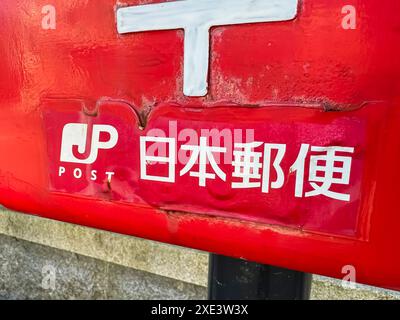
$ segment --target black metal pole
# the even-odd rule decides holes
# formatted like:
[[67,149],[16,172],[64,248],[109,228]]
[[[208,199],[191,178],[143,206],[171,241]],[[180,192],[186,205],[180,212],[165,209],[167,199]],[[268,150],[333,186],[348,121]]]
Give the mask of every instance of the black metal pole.
[[310,295],[312,275],[306,273],[242,260],[214,254],[210,254],[209,278],[208,291],[210,300],[308,300]]

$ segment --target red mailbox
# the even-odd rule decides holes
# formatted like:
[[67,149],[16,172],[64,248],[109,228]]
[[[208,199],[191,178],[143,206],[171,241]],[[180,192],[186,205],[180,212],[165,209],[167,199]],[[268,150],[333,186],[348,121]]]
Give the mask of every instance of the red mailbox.
[[348,265],[354,267],[358,282],[400,290],[399,215],[400,111],[399,84],[400,2],[352,0],[346,5],[337,0],[243,0],[123,1],[55,1],[3,0],[0,4],[1,37],[0,90],[0,201],[6,208],[50,218],[303,271],[341,278]]

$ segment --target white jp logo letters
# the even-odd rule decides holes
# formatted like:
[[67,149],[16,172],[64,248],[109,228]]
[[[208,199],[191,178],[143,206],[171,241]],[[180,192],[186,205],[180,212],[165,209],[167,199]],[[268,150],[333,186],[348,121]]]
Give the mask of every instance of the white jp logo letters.
[[[68,123],[63,127],[60,161],[63,162],[87,164],[91,164],[95,162],[97,158],[99,149],[112,149],[117,144],[118,138],[118,132],[112,125],[93,125],[92,132],[92,137],[89,145],[88,129],[88,125],[79,123]],[[74,154],[74,149],[77,149],[77,152],[82,155],[86,153],[90,153],[87,157],[82,159],[76,156],[76,151]],[[107,141],[101,141],[101,133],[107,133],[109,137]]]
[[219,26],[241,24],[283,21],[294,19],[297,13],[298,0],[184,0],[157,4],[143,5],[117,9],[117,28],[119,33],[124,33],[148,31],[163,30],[184,29],[185,33],[184,56],[184,95],[189,96],[205,96],[208,90],[209,46],[209,31],[212,26]]

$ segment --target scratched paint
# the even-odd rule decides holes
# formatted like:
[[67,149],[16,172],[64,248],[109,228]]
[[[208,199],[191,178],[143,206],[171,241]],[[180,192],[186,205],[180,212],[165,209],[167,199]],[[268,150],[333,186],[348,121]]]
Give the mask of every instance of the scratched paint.
[[[342,0],[299,0],[296,17],[292,20],[238,25],[216,26],[210,29],[210,55],[208,73],[208,94],[203,97],[184,96],[184,30],[172,30],[119,34],[116,22],[116,8],[166,2],[160,1],[127,0],[121,3],[114,0],[92,1],[51,1],[56,10],[56,29],[42,29],[42,9],[49,1],[1,0],[0,5],[0,19],[2,27],[0,35],[0,156],[0,203],[9,208],[46,217],[261,262],[340,278],[342,267],[351,264],[357,269],[357,281],[396,289],[400,288],[398,231],[400,227],[398,198],[400,173],[397,169],[400,156],[398,130],[400,122],[398,64],[400,23],[397,14],[400,10],[399,1],[356,0],[351,3],[357,10],[356,29],[342,29]],[[51,190],[47,136],[43,115],[44,102],[51,98],[60,102],[57,112],[70,108],[69,101],[79,101],[84,109],[77,121],[82,123],[90,113],[94,121],[101,113],[96,112],[96,106],[106,98],[116,102],[115,109],[121,110],[120,104],[127,106],[138,125],[126,134],[151,126],[151,114],[162,104],[199,113],[219,105],[233,110],[247,108],[248,112],[235,121],[245,123],[260,106],[312,110],[321,115],[317,123],[324,126],[323,114],[330,110],[328,117],[344,117],[351,113],[353,122],[365,121],[365,154],[360,196],[361,213],[357,219],[357,234],[347,238],[317,233],[297,227],[258,222],[194,212],[171,211],[156,203],[146,203],[140,198],[117,202],[112,191],[125,188],[106,181],[96,198]],[[291,114],[281,111],[286,121]]]
[[169,30],[184,28],[185,32],[184,57],[184,86],[183,91],[186,96],[200,97],[207,95],[207,79],[209,67],[209,33],[211,27],[216,26],[283,21],[294,19],[297,13],[298,0],[221,0],[217,1],[211,0],[185,0],[156,4],[121,8],[117,10],[117,26],[119,34],[146,31]]
[[[361,110],[338,115],[331,113],[321,113],[319,108],[302,110],[295,106],[282,109],[276,106],[258,108],[249,113],[247,108],[214,107],[200,112],[171,105],[159,106],[150,112],[145,128],[140,128],[139,120],[131,108],[123,104],[106,100],[99,104],[96,116],[82,114],[82,102],[53,99],[42,104],[47,144],[50,181],[50,191],[96,199],[102,198],[133,205],[146,205],[170,211],[193,212],[212,216],[236,218],[243,220],[295,228],[309,231],[358,238],[367,238],[369,234],[361,234],[359,220],[367,214],[361,199],[371,193],[369,187],[361,193],[361,182],[365,174],[364,165],[366,154],[366,124],[371,116],[375,119],[382,117],[375,106],[367,106]],[[348,182],[330,185],[326,194],[315,193],[315,197],[308,197],[299,190],[314,191],[307,183],[310,170],[303,165],[306,174],[301,179],[290,167],[296,160],[301,146],[306,143],[315,146],[351,146],[352,152],[346,156],[349,161]],[[233,172],[234,165],[241,161],[235,155],[234,143],[248,140],[272,143],[285,149],[280,160],[273,165],[282,170],[281,183],[260,184],[261,170],[256,170],[249,181],[245,183],[246,174],[241,175]],[[199,144],[199,137],[208,137],[210,145],[224,148],[225,152],[216,158],[216,167],[226,176],[223,180],[214,176],[208,180],[205,172],[203,183],[189,174],[182,174],[189,160],[182,147]],[[279,179],[278,171],[260,161],[264,183],[266,174],[271,175],[271,182]],[[345,155],[342,151],[337,158],[338,163]],[[237,120],[247,116],[245,124]],[[211,122],[206,119],[218,119],[218,122]],[[205,168],[209,175],[213,168]],[[148,155],[149,150],[155,150],[153,154]],[[271,151],[272,162],[276,158]],[[333,170],[341,171],[339,165]],[[286,113],[292,114],[283,120]]]

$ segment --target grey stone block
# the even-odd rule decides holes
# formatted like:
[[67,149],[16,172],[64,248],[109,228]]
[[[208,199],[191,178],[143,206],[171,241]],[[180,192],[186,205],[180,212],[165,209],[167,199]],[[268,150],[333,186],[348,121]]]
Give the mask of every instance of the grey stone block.
[[[202,299],[206,298],[206,289],[203,287],[125,267],[61,250],[2,235],[0,235],[0,299]],[[54,283],[52,278],[54,270]]]
[[206,288],[164,277],[154,275],[154,274],[122,267],[114,264],[109,264],[110,268],[108,272],[112,275],[109,279],[109,286],[107,292],[107,298],[112,299],[140,299],[153,300],[176,299],[180,300],[195,299],[206,299],[207,295]]

